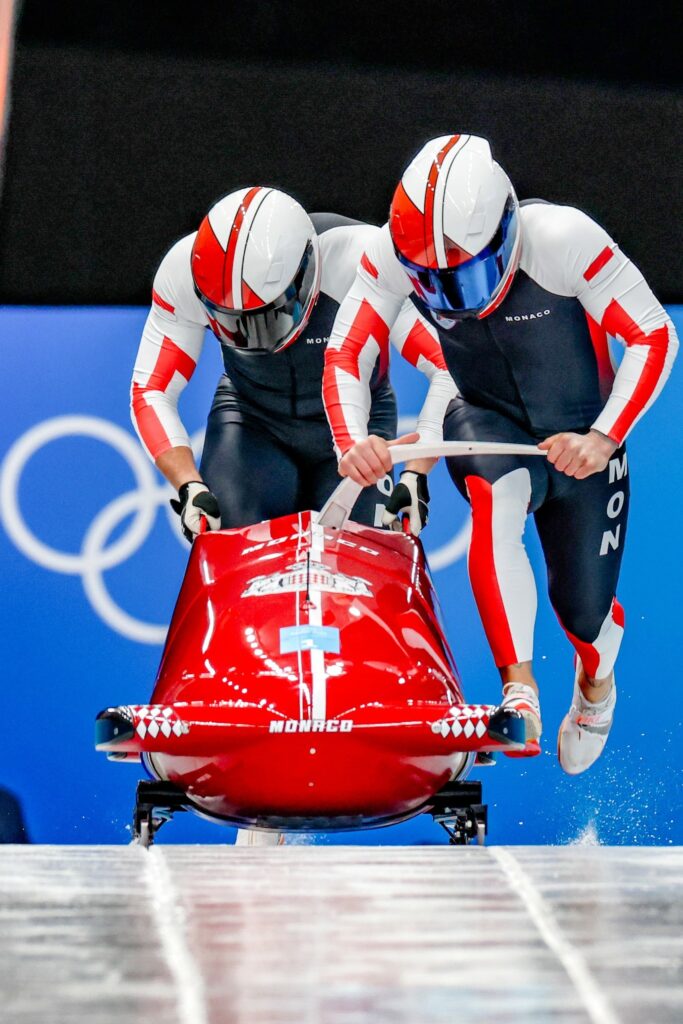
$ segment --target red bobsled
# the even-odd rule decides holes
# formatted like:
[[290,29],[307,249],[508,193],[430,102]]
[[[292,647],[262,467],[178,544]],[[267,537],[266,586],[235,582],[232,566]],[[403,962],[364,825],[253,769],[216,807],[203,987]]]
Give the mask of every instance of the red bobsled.
[[390,824],[430,810],[458,842],[485,830],[485,813],[477,784],[460,785],[476,757],[502,749],[520,754],[537,752],[512,727],[509,743],[489,735],[488,724],[495,707],[466,703],[455,663],[440,623],[436,599],[421,544],[409,535],[361,526],[346,519],[357,490],[347,480],[320,513],[304,512],[244,528],[207,533],[194,541],[150,703],[105,709],[97,718],[97,748],[116,760],[141,760],[154,781],[140,784],[134,829],[143,842],[151,842],[155,828],[175,810],[189,809],[226,823],[279,831],[363,828]]

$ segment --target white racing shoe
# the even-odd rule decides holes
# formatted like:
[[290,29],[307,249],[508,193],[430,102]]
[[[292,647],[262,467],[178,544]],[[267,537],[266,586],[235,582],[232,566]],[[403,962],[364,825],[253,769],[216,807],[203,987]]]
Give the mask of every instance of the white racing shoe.
[[505,685],[503,700],[490,719],[488,730],[490,735],[504,742],[512,742],[516,744],[537,743],[542,733],[542,726],[538,696],[535,690],[527,684],[511,682]]
[[540,706],[537,693],[531,686],[521,683],[509,683],[504,686],[504,695],[501,707],[510,710],[516,710],[521,714],[525,722],[527,740],[538,740],[542,733],[542,728]]
[[577,667],[572,704],[561,724],[558,735],[558,759],[563,770],[570,775],[578,775],[591,767],[601,754],[605,746],[612,723],[616,704],[616,686],[615,681],[606,698],[598,703],[591,703],[585,699],[577,681],[580,668]]

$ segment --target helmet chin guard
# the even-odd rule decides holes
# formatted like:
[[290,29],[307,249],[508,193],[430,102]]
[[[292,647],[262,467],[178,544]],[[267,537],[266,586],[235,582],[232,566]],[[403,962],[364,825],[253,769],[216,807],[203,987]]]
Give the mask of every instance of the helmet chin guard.
[[305,328],[319,294],[321,268],[318,238],[309,217],[296,201],[278,190],[256,187],[229,194],[216,204],[201,224],[192,250],[192,269],[195,292],[205,308],[212,329],[222,344],[246,353],[261,354],[276,353],[291,345]]

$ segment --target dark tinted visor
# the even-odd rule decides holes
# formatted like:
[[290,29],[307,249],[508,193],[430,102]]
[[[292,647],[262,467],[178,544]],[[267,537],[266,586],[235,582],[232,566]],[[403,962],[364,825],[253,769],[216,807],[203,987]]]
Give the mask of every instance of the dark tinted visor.
[[509,267],[519,229],[519,216],[514,198],[511,194],[506,204],[500,224],[489,244],[476,256],[454,268],[440,269],[427,269],[412,263],[397,251],[398,258],[406,270],[413,284],[417,298],[425,308],[446,317],[474,313],[484,308],[490,301]]
[[230,310],[214,305],[195,288],[196,293],[208,312],[214,332],[222,343],[244,352],[263,353],[274,353],[285,345],[302,325],[305,317],[309,314],[316,280],[316,262],[313,245],[309,242],[293,281],[277,299],[267,305],[256,310]]

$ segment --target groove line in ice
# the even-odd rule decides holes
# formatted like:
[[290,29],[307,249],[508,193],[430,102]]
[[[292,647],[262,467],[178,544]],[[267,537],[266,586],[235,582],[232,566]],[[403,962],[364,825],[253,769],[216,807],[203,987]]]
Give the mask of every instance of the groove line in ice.
[[153,847],[145,852],[145,877],[151,901],[153,918],[159,935],[162,950],[176,988],[179,1024],[209,1024],[204,981],[199,967],[192,953],[187,938],[187,920],[167,862],[161,849]]
[[573,984],[584,1006],[592,1024],[620,1024],[620,1019],[615,1013],[606,996],[593,976],[584,955],[569,941],[560,928],[549,905],[514,855],[507,849],[493,847],[489,849],[490,856],[498,863],[511,889],[519,895],[543,940],[560,962]]

